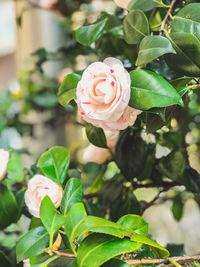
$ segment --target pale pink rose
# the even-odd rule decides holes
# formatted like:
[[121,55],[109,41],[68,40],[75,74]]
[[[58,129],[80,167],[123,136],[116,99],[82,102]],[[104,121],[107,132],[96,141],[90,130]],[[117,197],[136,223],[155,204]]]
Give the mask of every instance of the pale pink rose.
[[30,263],[30,259],[26,259],[24,260],[23,261],[23,267],[30,267],[31,266]]
[[40,206],[42,199],[47,195],[48,195],[54,204],[57,209],[60,205],[63,194],[63,190],[62,187],[48,178],[42,175],[36,175],[31,179],[29,180],[28,185],[28,189],[25,194],[25,202],[28,208],[30,213],[34,216],[39,218]]
[[40,0],[39,2],[40,6],[46,9],[52,9],[54,5],[59,1],[57,0]]
[[9,152],[3,149],[0,149],[0,181],[1,181],[5,178],[7,171],[7,166],[9,158]]
[[132,0],[114,0],[114,1],[116,4],[117,5],[122,8],[125,9],[127,9],[129,4],[131,1]]
[[78,84],[77,89],[77,97],[76,101],[78,106],[79,115],[80,114],[82,119],[98,127],[100,127],[106,130],[122,130],[126,128],[134,123],[136,118],[140,111],[134,109],[128,106],[130,98],[130,87],[131,83],[129,74],[128,74],[120,60],[111,57],[105,59],[104,62],[97,62],[90,65],[88,67],[83,73],[82,78]]

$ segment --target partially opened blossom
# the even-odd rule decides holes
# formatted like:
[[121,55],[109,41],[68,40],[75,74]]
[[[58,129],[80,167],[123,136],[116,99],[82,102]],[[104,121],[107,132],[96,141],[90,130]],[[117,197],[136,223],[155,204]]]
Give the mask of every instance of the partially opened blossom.
[[55,206],[57,209],[60,205],[63,194],[63,190],[61,186],[50,179],[42,175],[36,175],[31,179],[29,180],[28,185],[28,189],[25,194],[25,202],[28,208],[30,213],[34,216],[39,218],[40,207],[42,199],[47,195],[48,195]]
[[88,67],[83,73],[82,78],[78,84],[77,89],[77,96],[76,101],[78,106],[78,110],[80,115],[82,119],[92,124],[105,130],[122,130],[126,128],[134,123],[140,111],[139,111],[128,106],[129,101],[130,97],[131,88],[130,87],[131,83],[129,74],[124,67],[121,61],[117,59],[111,57],[106,59],[102,62],[96,62],[88,66]]
[[127,9],[129,4],[131,1],[132,0],[114,0],[115,3],[120,7],[124,9]]
[[9,158],[9,152],[3,149],[0,149],[0,181],[1,181],[5,178],[7,171],[7,166]]

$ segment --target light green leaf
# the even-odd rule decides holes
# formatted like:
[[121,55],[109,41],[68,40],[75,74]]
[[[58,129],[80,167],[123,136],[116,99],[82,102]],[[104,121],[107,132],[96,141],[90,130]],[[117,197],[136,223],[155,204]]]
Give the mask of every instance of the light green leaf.
[[174,105],[174,104],[183,105],[182,99],[175,89],[162,77],[155,73],[151,71],[141,69],[137,69],[130,72],[131,80],[131,96],[129,104],[132,107],[140,109],[145,110],[155,107],[164,107]]
[[156,242],[152,240],[151,240],[145,236],[136,234],[134,235],[132,235],[131,238],[132,241],[139,242],[142,244],[148,245],[157,255],[159,257],[168,257],[169,255],[169,254],[168,250],[161,246]]
[[98,21],[95,23],[90,25],[84,26],[81,27],[74,32],[74,36],[76,41],[85,46],[89,46],[101,37],[106,26],[108,19],[109,18],[105,18],[105,19]]
[[23,166],[22,160],[20,155],[16,153],[12,152],[8,162],[7,169],[7,177],[13,181],[14,182],[22,182],[24,177]]
[[12,223],[15,223],[18,218],[19,213],[19,209],[15,198],[13,194],[5,185],[1,184],[0,185],[0,227],[5,227]]
[[19,262],[25,259],[41,254],[44,250],[44,249],[48,248],[49,240],[49,235],[45,228],[41,226],[33,229],[21,237],[17,244],[16,248],[17,260]]
[[64,106],[64,107],[68,105],[70,101],[76,98],[76,89],[77,85],[81,78],[81,76],[75,73],[70,73],[72,74],[68,74],[64,79],[60,87],[59,86],[58,97],[59,103]]
[[42,169],[43,173],[48,177],[57,182],[62,184],[65,181],[67,174],[70,159],[69,158],[69,152],[66,148],[58,146],[55,146],[50,149],[44,153],[43,153],[39,159],[37,166]]
[[181,32],[186,33],[197,34],[197,38],[200,31],[200,15],[199,17],[200,11],[200,4],[198,3],[191,3],[182,8],[175,16],[172,22],[171,27],[172,32]]
[[144,11],[148,11],[154,8],[159,6],[159,5],[156,1],[152,0],[133,0],[129,3],[128,8],[128,10],[139,9]]
[[120,218],[117,222],[117,224],[121,225],[133,231],[134,233],[139,234],[146,236],[148,233],[148,225],[141,216],[128,214]]
[[111,237],[106,235],[100,234],[93,234],[84,239],[84,240],[81,244],[78,249],[77,256],[77,261],[78,267],[97,267],[114,257],[124,253],[128,253],[136,250],[140,248],[141,247],[140,243],[129,241],[131,240],[125,239],[120,239],[115,237]]
[[53,235],[63,224],[64,226],[65,217],[58,213],[57,210],[49,197],[50,196],[45,196],[42,201],[40,207],[40,217],[42,221],[43,224],[51,236],[53,237]]
[[112,259],[103,264],[102,267],[129,267],[131,266],[127,263],[123,261],[116,258],[115,258],[113,259]]
[[72,206],[67,215],[66,218],[64,226],[65,232],[68,238],[72,249],[75,254],[76,252],[73,245],[73,241],[74,233],[75,233],[78,226],[83,218],[87,216],[84,206],[82,203],[77,203]]
[[81,181],[76,178],[70,178],[70,179],[67,183],[64,192],[61,204],[61,211],[65,216],[70,209],[75,203],[78,203],[82,201],[82,194],[83,196],[82,187],[80,182]]
[[165,54],[172,53],[176,53],[172,46],[170,42],[167,38],[160,36],[146,36],[141,42],[140,44],[138,57],[136,62],[136,66],[146,64],[161,56]]
[[149,26],[148,21],[144,13],[140,10],[133,10],[126,16],[123,22],[123,25],[124,29],[125,39],[128,44],[138,44],[143,38],[149,34]]
[[178,32],[180,33],[171,33],[168,37],[172,44],[176,52],[176,54],[171,54],[165,55],[165,58],[168,65],[173,69],[179,73],[185,75],[192,77],[199,77],[200,75],[200,42],[197,38],[197,37],[192,34],[188,33],[182,33]]
[[104,132],[102,128],[100,128],[96,127],[91,124],[87,123],[86,126],[86,133],[87,137],[90,142],[91,143],[96,146],[99,147],[103,148],[107,148],[106,138]]

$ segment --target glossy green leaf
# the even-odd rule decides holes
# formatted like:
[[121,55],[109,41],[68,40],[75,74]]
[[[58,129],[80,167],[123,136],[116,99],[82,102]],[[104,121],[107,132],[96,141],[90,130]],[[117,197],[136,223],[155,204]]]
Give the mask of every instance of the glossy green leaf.
[[19,212],[18,204],[17,203],[15,198],[13,194],[5,185],[1,184],[0,185],[0,227],[5,227],[12,223],[15,223],[18,218]]
[[49,242],[49,235],[45,228],[41,226],[33,229],[21,237],[17,244],[16,249],[17,258],[18,262],[31,257],[34,256],[38,255],[42,253],[44,249],[48,248]]
[[139,242],[143,244],[147,245],[156,253],[158,257],[165,257],[169,256],[169,254],[168,250],[161,246],[156,242],[146,237],[146,236],[135,234],[136,235],[132,235],[131,238],[132,241]]
[[9,259],[7,255],[5,255],[3,251],[0,250],[0,263],[2,267],[12,267],[13,266]]
[[148,11],[154,8],[159,6],[158,2],[157,4],[156,1],[152,0],[133,0],[129,3],[128,8],[128,10],[139,9],[144,11]]
[[132,10],[125,18],[123,22],[124,31],[125,39],[128,44],[138,44],[143,38],[149,34],[149,26],[148,21],[144,13],[140,10]]
[[194,35],[199,33],[200,31],[200,15],[199,17],[200,11],[200,4],[198,3],[191,3],[182,8],[175,16],[172,22],[171,27],[172,32],[181,32],[194,34]]
[[70,178],[70,179],[67,183],[64,192],[61,204],[61,211],[65,216],[70,209],[75,203],[78,203],[82,201],[82,196],[83,194],[82,187],[80,182],[81,181],[76,178]]
[[42,221],[43,224],[51,236],[63,225],[64,225],[65,217],[58,213],[57,210],[49,197],[50,196],[45,196],[42,201],[40,207],[40,217]]
[[182,219],[183,213],[183,208],[184,206],[183,201],[180,195],[177,195],[173,200],[173,204],[171,209],[174,217],[177,220],[175,221],[180,221],[181,217]]
[[8,162],[7,169],[7,177],[13,181],[14,183],[17,182],[22,182],[24,177],[23,166],[22,160],[20,155],[16,153],[12,152]]
[[58,146],[55,146],[43,153],[39,159],[37,166],[42,169],[43,173],[48,177],[57,182],[62,184],[65,181],[67,174],[70,159],[69,158],[69,152],[66,148]]
[[165,54],[172,53],[176,53],[172,46],[170,41],[166,38],[161,36],[146,36],[141,42],[140,44],[138,57],[136,62],[136,66],[146,64],[161,56]]
[[84,206],[82,203],[77,203],[72,206],[67,215],[66,218],[64,226],[65,232],[68,238],[72,249],[74,253],[76,253],[74,248],[73,245],[73,241],[74,233],[75,233],[77,228],[81,222],[83,218],[87,216]]
[[81,244],[78,249],[77,256],[77,261],[78,267],[97,267],[114,257],[124,253],[128,253],[136,250],[140,248],[140,244],[136,242],[133,242],[127,239],[120,239],[115,237],[111,237],[106,235],[100,234],[93,234],[84,239],[84,240]]
[[96,146],[99,147],[103,148],[107,148],[106,138],[104,132],[102,128],[100,128],[96,127],[91,124],[88,123],[86,126],[86,133],[87,137],[90,142],[91,143]]
[[80,27],[80,28],[76,30],[74,34],[76,41],[85,46],[89,46],[93,43],[100,38],[103,33],[107,23],[108,19],[109,18],[105,18],[105,19],[96,22],[96,23],[89,25]]
[[64,79],[60,87],[59,86],[58,97],[59,103],[64,106],[67,106],[70,102],[72,100],[76,98],[76,89],[77,85],[81,78],[81,76],[75,73],[70,73],[72,74],[68,74]]
[[180,33],[171,33],[168,37],[172,44],[176,52],[176,54],[171,54],[165,55],[165,58],[168,65],[173,69],[179,73],[185,75],[192,77],[199,77],[200,75],[200,42],[197,38],[197,37],[192,34],[188,33],[182,33],[178,32]]
[[170,83],[173,87],[177,88],[185,86],[193,79],[190,77],[181,77],[170,81]]
[[173,180],[178,181],[179,179],[183,174],[185,167],[185,159],[183,153],[179,150],[175,151],[173,151],[168,155],[160,159],[158,167],[159,169],[162,174]]
[[103,264],[102,267],[129,267],[131,266],[127,263],[123,261],[116,258],[115,258],[113,259],[112,259]]
[[145,110],[155,107],[164,107],[174,105],[174,104],[183,105],[182,99],[175,89],[161,76],[151,71],[141,69],[137,69],[130,72],[131,80],[131,96],[129,104],[132,107],[140,109]]
[[148,225],[141,216],[129,214],[120,218],[117,222],[117,224],[119,224],[133,231],[134,233],[139,234],[146,236],[147,236],[148,232]]

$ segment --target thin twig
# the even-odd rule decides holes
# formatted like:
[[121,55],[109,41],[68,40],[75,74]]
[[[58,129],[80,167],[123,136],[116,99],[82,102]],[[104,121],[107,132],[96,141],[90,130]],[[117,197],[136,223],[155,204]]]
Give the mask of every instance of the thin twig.
[[75,258],[78,257],[74,254],[67,253],[54,250],[51,250],[52,253],[57,255],[69,258]]
[[176,182],[168,182],[163,181],[162,183],[158,184],[153,183],[145,184],[140,184],[133,182],[132,183],[133,188],[134,190],[140,188],[147,188],[158,187],[162,187],[167,188],[167,190],[175,186],[179,186],[180,184]]
[[171,5],[170,3],[170,8],[169,8],[163,21],[162,22],[161,27],[159,33],[159,35],[162,35],[162,31],[163,31],[168,18],[170,15],[173,8],[175,4],[176,0],[172,0]]
[[170,260],[172,260],[179,263],[183,263],[182,264],[187,262],[200,261],[200,255],[196,255],[194,256],[186,256],[172,257],[161,259],[138,259],[126,260],[127,263],[131,265],[148,264],[158,263],[162,264],[166,264],[170,263]]
[[100,192],[96,192],[92,193],[84,195],[83,196],[84,199],[90,199],[96,197],[98,197],[99,193]]

